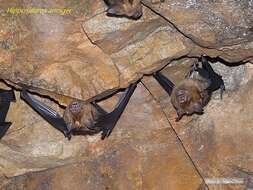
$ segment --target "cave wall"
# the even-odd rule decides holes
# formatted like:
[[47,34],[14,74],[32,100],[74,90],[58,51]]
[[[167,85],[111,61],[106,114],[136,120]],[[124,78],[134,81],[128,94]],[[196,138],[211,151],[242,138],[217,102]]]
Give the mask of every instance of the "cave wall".
[[[186,189],[237,189],[250,188],[252,165],[252,103],[253,21],[253,5],[250,0],[240,1],[182,1],[167,0],[163,3],[156,1],[142,0],[143,16],[138,20],[123,18],[108,17],[105,12],[106,6],[102,0],[62,1],[53,2],[43,1],[8,1],[2,0],[0,6],[0,30],[0,68],[1,88],[15,87],[17,102],[12,104],[7,117],[13,124],[7,134],[0,142],[0,189],[94,189]],[[108,139],[101,141],[100,135],[75,137],[68,141],[19,98],[20,82],[30,86],[30,90],[44,96],[35,96],[61,114],[64,110],[61,105],[67,105],[72,99],[79,99],[87,102],[105,97],[119,88],[123,88],[136,79],[142,79],[130,102],[112,134]],[[182,79],[192,63],[202,54],[215,58],[214,69],[223,76],[227,90],[224,95],[224,99],[220,101],[218,93],[213,96],[203,115],[195,115],[191,117],[184,117],[182,121],[175,122],[176,114],[170,103],[170,99],[150,74],[166,66],[162,72],[177,84]],[[62,15],[56,14],[11,14],[7,12],[9,7],[67,7],[72,9],[71,14]],[[100,104],[110,111],[120,97],[120,92]],[[212,180],[217,179],[237,179],[244,183],[230,184],[211,184]]]

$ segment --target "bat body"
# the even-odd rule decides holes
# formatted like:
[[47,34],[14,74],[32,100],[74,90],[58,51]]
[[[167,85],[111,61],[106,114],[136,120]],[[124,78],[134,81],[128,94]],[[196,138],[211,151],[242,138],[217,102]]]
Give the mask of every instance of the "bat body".
[[225,89],[224,83],[221,76],[216,73],[208,62],[206,58],[203,56],[201,57],[202,67],[197,64],[193,65],[184,80],[179,83],[176,87],[171,81],[160,73],[155,73],[154,76],[156,79],[167,92],[171,97],[171,102],[174,108],[176,109],[178,117],[177,117],[176,121],[178,121],[185,115],[190,115],[194,113],[200,114],[204,112],[203,107],[207,104],[211,97],[213,91],[216,91],[217,89],[221,89],[221,99],[222,97],[222,93]]
[[142,15],[142,6],[140,0],[104,0],[108,7],[108,8],[107,12],[109,16],[122,16],[127,17],[133,19],[137,19],[141,17]]
[[99,118],[102,114],[106,114],[106,113],[101,107],[97,108],[98,105],[94,106],[93,104],[81,102],[82,101],[74,101],[66,107],[63,117],[63,118],[66,123],[68,130],[71,131],[71,134],[76,135],[92,135],[97,133],[101,131],[101,129],[92,127],[94,126],[94,124],[95,120]]
[[5,122],[6,116],[8,112],[10,104],[10,102],[15,102],[16,100],[15,95],[13,90],[6,90],[0,89],[0,139],[4,136],[11,125],[13,123],[9,122]]
[[109,136],[116,124],[128,103],[130,98],[134,91],[136,87],[138,82],[130,85],[120,99],[118,103],[112,112],[108,113],[101,107],[97,104],[95,102],[91,103],[86,103],[79,101],[74,101],[68,105],[62,117],[54,110],[48,106],[28,94],[25,88],[21,91],[21,98],[25,101],[37,112],[49,123],[55,128],[60,131],[69,139],[71,139],[71,135],[92,135],[102,131],[102,139]]

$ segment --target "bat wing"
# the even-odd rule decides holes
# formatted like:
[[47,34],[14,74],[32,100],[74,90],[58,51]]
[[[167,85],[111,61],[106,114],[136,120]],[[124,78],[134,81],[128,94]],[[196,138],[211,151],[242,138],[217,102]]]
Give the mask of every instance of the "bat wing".
[[4,136],[11,125],[13,123],[9,122],[0,122],[0,139]]
[[10,102],[12,102],[16,101],[15,94],[13,90],[6,90],[0,89],[0,140],[3,137],[11,125],[13,123],[9,122],[5,122],[6,116],[8,112],[10,106]]
[[108,113],[100,106],[95,102],[90,103],[94,106],[97,111],[99,115],[100,116],[102,116]]
[[125,92],[121,97],[117,104],[112,112],[105,114],[97,119],[98,120],[94,121],[94,125],[93,128],[99,129],[100,127],[103,132],[102,133],[102,137],[100,138],[104,139],[110,135],[113,129],[117,123],[120,117],[124,111],[131,97],[137,86],[138,82],[136,82],[134,83],[129,85],[129,86],[125,91]]
[[15,94],[13,90],[6,90],[0,89],[0,102],[15,102],[16,100]]
[[0,122],[5,122],[6,116],[8,112],[10,104],[10,102],[0,102]]
[[63,133],[66,138],[67,136],[70,140],[70,134],[68,130],[67,126],[63,118],[54,110],[38,100],[33,97],[29,95],[25,89],[22,89],[21,94],[21,98],[26,102],[37,112],[49,123],[55,128]]
[[173,82],[171,81],[161,73],[159,72],[157,72],[153,74],[154,77],[163,88],[170,96],[172,92],[172,91],[175,86]]
[[0,89],[0,122],[5,122],[5,120],[8,110],[9,110],[10,102],[12,102],[16,101],[16,99],[15,94],[13,90],[6,90]]
[[219,89],[221,89],[221,97],[222,99],[222,94],[225,89],[224,80],[223,82],[222,76],[215,72],[211,66],[208,62],[206,58],[207,57],[202,56],[201,59],[203,69],[208,73],[208,76],[211,81],[211,83],[207,90],[211,92],[215,91]]

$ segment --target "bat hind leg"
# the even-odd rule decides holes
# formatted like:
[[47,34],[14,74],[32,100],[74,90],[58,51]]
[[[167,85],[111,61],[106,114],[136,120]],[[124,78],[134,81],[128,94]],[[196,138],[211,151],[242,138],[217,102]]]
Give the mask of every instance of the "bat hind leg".
[[220,98],[222,101],[223,97],[223,93],[225,90],[225,86],[223,82],[220,86]]

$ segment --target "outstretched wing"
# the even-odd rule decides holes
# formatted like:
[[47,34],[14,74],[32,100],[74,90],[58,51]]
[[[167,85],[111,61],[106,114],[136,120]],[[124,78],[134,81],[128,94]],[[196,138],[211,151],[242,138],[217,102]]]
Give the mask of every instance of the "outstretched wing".
[[37,112],[49,123],[55,128],[63,133],[65,136],[66,137],[70,138],[70,134],[68,130],[67,126],[63,118],[54,110],[46,105],[35,98],[29,95],[25,89],[23,88],[21,92],[21,98],[26,102]]
[[12,102],[16,101],[16,99],[15,94],[13,90],[8,90],[0,89],[0,140],[3,137],[11,125],[13,123],[9,122],[5,122],[6,117],[10,106],[10,102]]
[[94,126],[91,128],[97,129],[101,128],[103,132],[102,131],[102,136],[101,138],[103,139],[109,136],[117,123],[119,119],[126,107],[131,97],[137,86],[138,82],[138,81],[134,83],[129,85],[129,86],[125,91],[112,112],[104,114],[95,121],[94,122]]
[[173,82],[171,81],[161,73],[159,72],[155,72],[153,75],[154,77],[159,83],[168,94],[171,95],[172,91],[175,86]]
[[8,110],[9,110],[10,102],[12,102],[16,101],[16,99],[15,94],[13,90],[8,90],[0,89],[0,122],[5,122],[5,120]]
[[12,124],[11,122],[0,122],[0,139],[5,135],[9,128]]

